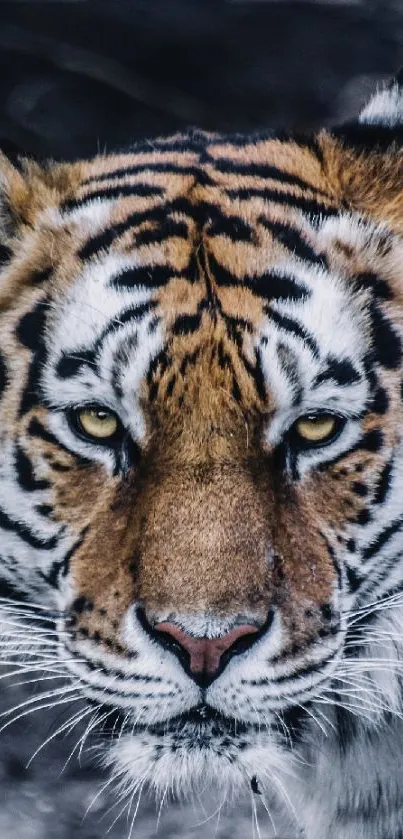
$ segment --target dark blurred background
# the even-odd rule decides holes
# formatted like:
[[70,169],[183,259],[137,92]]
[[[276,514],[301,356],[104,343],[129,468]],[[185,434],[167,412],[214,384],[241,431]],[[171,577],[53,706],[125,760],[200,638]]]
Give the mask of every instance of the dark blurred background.
[[134,139],[170,132],[191,125],[217,130],[249,130],[264,127],[308,128],[349,117],[377,83],[392,74],[401,60],[403,24],[403,0],[293,0],[138,0],[18,2],[0,2],[0,137],[4,147],[20,149],[35,155],[63,158],[92,155],[99,149],[118,147]]
[[[249,130],[263,128],[309,129],[342,121],[354,115],[376,85],[390,77],[403,61],[403,0],[189,0],[81,0],[37,2],[0,2],[0,145],[4,150],[44,157],[71,159],[122,146],[136,139],[175,131],[190,125],[217,130]],[[0,735],[0,839],[101,839],[118,810],[104,817],[112,802],[106,789],[96,798],[88,816],[83,820],[86,809],[106,781],[89,752],[79,766],[75,752],[61,776],[60,772],[84,730],[78,727],[71,736],[55,738],[26,769],[26,765],[33,753],[67,718],[48,708],[22,718]],[[252,839],[251,801],[242,804],[229,806],[217,826],[217,817],[196,828],[194,824],[204,820],[201,810],[170,808],[163,813],[158,834],[166,839]],[[0,728],[10,718],[3,712],[30,697],[30,691],[50,686],[46,681],[36,687],[9,687],[0,692]],[[155,835],[158,812],[150,800],[142,808],[132,836],[147,839]],[[128,838],[129,826],[123,818],[107,835],[112,839]],[[272,836],[268,816],[260,809],[259,816],[262,839]],[[285,827],[277,839],[295,839]]]

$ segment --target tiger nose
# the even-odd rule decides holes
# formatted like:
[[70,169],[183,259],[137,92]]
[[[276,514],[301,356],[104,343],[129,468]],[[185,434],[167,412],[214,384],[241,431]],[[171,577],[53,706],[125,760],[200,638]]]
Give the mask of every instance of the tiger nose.
[[[174,624],[169,622],[160,622],[153,627],[155,631],[164,635],[166,640],[171,639],[174,652],[179,647],[179,651],[185,650],[190,659],[188,666],[191,674],[199,684],[209,684],[222,669],[224,653],[226,664],[232,654],[245,650],[254,640],[251,636],[258,634],[258,629],[252,625],[246,624],[238,626],[223,636],[211,639],[206,637],[200,638],[187,635],[184,631]],[[244,639],[243,644],[240,639]]]

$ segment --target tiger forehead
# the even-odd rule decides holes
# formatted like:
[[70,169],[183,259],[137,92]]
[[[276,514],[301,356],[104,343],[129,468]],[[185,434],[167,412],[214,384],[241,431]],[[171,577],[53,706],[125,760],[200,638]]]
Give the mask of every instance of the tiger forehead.
[[[334,278],[328,264],[330,246],[321,233],[321,225],[336,216],[336,203],[321,174],[320,159],[310,148],[271,139],[236,145],[202,135],[177,149],[172,139],[155,150],[104,158],[83,166],[81,185],[61,207],[64,229],[73,228],[70,245],[76,256],[70,260],[67,246],[53,287],[58,298],[52,314],[52,345],[45,373],[45,392],[60,404],[103,401],[127,415],[140,417],[144,399],[169,413],[175,404],[210,420],[242,411],[250,416],[293,403],[319,374],[325,383],[333,378],[328,369],[337,350],[351,379],[357,380],[357,370],[348,367],[348,359],[365,349],[360,342],[363,320],[344,282]],[[139,418],[140,438],[145,429]]]

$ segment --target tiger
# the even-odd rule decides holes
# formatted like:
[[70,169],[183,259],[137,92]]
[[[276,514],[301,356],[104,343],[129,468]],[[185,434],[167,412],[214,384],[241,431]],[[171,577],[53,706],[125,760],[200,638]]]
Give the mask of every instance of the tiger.
[[83,703],[118,797],[134,800],[144,786],[160,797],[197,794],[209,788],[224,799],[245,792],[266,805],[276,800],[293,836],[308,839],[402,839],[403,485],[403,76],[376,91],[354,121],[305,134],[273,132],[228,135],[194,129],[68,163],[1,155],[0,410],[0,483],[1,653],[24,671],[63,673],[63,687],[35,695],[36,708]]

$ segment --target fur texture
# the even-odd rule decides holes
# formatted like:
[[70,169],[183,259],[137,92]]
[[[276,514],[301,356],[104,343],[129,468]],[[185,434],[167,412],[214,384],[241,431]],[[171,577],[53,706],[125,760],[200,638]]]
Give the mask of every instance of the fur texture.
[[[195,131],[72,165],[1,164],[3,265],[0,292],[1,376],[0,536],[2,577],[58,625],[58,653],[76,694],[96,703],[96,721],[115,720],[104,750],[108,764],[129,799],[146,782],[164,796],[168,787],[179,795],[203,788],[208,780],[224,796],[246,785],[270,798],[275,791],[297,834],[312,839],[402,839],[403,796],[399,777],[403,742],[401,684],[403,592],[402,537],[403,526],[402,373],[403,284],[402,89],[398,82],[374,96],[356,124],[312,137],[224,137]],[[232,657],[211,683],[200,686],[176,651],[153,628],[168,620],[193,637],[218,638],[245,622],[259,629],[253,644]],[[73,422],[76,410],[96,404],[118,416],[121,432],[113,445],[86,438]],[[324,413],[337,417],[338,433],[320,446],[303,445],[295,430],[299,418]],[[4,617],[4,650],[12,642]]]

